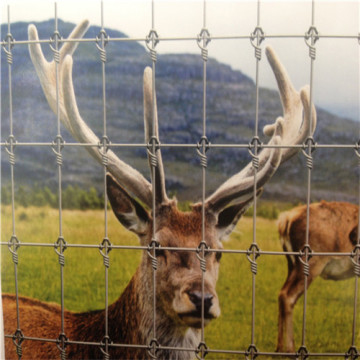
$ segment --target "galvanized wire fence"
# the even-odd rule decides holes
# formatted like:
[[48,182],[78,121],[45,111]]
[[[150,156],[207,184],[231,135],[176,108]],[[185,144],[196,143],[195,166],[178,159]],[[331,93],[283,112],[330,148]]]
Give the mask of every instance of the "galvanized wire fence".
[[[14,130],[14,122],[18,121],[13,114],[13,82],[12,78],[13,48],[19,46],[27,46],[30,41],[15,41],[11,31],[10,6],[8,10],[8,23],[7,34],[1,43],[3,52],[7,60],[9,103],[1,106],[8,107],[10,132],[5,141],[1,140],[1,147],[7,152],[10,169],[11,193],[11,219],[2,219],[12,223],[12,234],[10,239],[0,239],[3,250],[7,248],[12,259],[14,270],[17,315],[16,332],[4,336],[13,340],[14,348],[19,359],[23,356],[22,345],[25,341],[50,342],[55,343],[59,350],[59,358],[65,359],[67,346],[80,343],[74,339],[68,339],[64,322],[65,310],[64,269],[67,249],[78,248],[98,249],[103,257],[105,277],[105,327],[103,331],[103,341],[96,343],[85,342],[84,345],[100,347],[105,360],[109,358],[109,348],[128,345],[111,343],[108,326],[109,308],[108,292],[109,252],[127,249],[146,251],[153,260],[153,318],[156,319],[156,254],[158,243],[156,238],[157,218],[153,218],[153,239],[149,247],[139,246],[122,246],[111,244],[108,233],[108,205],[106,195],[104,205],[104,236],[99,245],[81,244],[73,244],[66,241],[63,232],[62,201],[63,185],[62,172],[64,147],[100,147],[103,156],[104,194],[106,194],[107,153],[109,148],[142,148],[148,151],[151,161],[153,193],[153,214],[155,214],[156,199],[155,182],[157,162],[155,153],[160,148],[188,148],[196,150],[202,170],[202,239],[197,249],[181,248],[167,249],[174,251],[198,251],[199,265],[203,271],[202,291],[204,295],[204,280],[206,269],[206,252],[219,251],[211,249],[207,246],[205,231],[205,206],[207,171],[207,153],[208,149],[241,148],[249,150],[255,171],[253,192],[254,196],[253,239],[249,249],[220,250],[224,253],[245,255],[249,261],[252,274],[252,311],[250,344],[247,349],[230,350],[226,349],[212,349],[207,345],[204,327],[204,302],[202,308],[201,340],[196,348],[177,349],[189,352],[202,359],[208,354],[217,354],[221,357],[232,355],[244,356],[248,359],[267,357],[288,357],[286,353],[265,352],[257,348],[256,339],[256,298],[257,260],[258,256],[283,256],[287,254],[298,256],[304,264],[305,291],[303,301],[303,316],[301,345],[295,355],[299,359],[311,358],[312,356],[357,359],[359,354],[356,344],[357,325],[356,320],[357,315],[360,238],[351,253],[338,253],[337,256],[350,257],[354,264],[355,285],[354,290],[352,337],[348,350],[341,349],[336,353],[324,353],[310,352],[307,347],[306,337],[307,329],[307,281],[310,257],[335,255],[331,253],[315,253],[309,246],[309,224],[312,183],[313,155],[314,150],[324,148],[354,149],[354,157],[360,157],[360,142],[353,144],[318,144],[310,133],[305,143],[296,147],[301,150],[306,161],[307,181],[307,226],[305,247],[299,252],[262,251],[257,241],[257,171],[259,164],[258,150],[277,145],[266,145],[261,142],[259,136],[259,91],[261,83],[259,73],[263,49],[262,44],[265,39],[288,38],[303,38],[308,48],[309,64],[310,103],[313,104],[314,66],[316,59],[317,42],[323,38],[352,39],[356,42],[360,42],[360,34],[340,35],[320,34],[316,26],[315,1],[312,2],[311,24],[304,34],[267,34],[261,26],[261,2],[257,1],[257,14],[255,30],[250,34],[245,34],[222,36],[212,36],[207,24],[206,0],[203,1],[203,23],[198,35],[191,37],[159,37],[156,28],[156,11],[152,0],[151,25],[148,35],[143,38],[111,38],[107,35],[103,12],[103,3],[101,3],[101,31],[95,38],[65,40],[61,35],[58,28],[57,4],[55,4],[55,26],[49,40],[39,40],[40,45],[50,46],[56,66],[57,134],[52,142],[18,142]],[[106,71],[107,57],[106,46],[111,42],[135,41],[143,43],[147,48],[153,72],[153,96],[156,88],[157,46],[161,41],[178,41],[181,40],[195,41],[199,47],[199,54],[203,62],[202,136],[196,144],[174,144],[162,143],[154,136],[148,144],[120,143],[110,142],[107,131],[106,94]],[[224,144],[213,144],[207,136],[207,63],[209,55],[208,44],[212,42],[227,39],[250,41],[254,51],[254,61],[256,65],[256,103],[253,136],[248,143]],[[99,53],[102,75],[103,132],[100,144],[82,144],[68,143],[63,140],[60,123],[59,88],[59,48],[68,41],[95,43]],[[58,199],[58,237],[54,243],[29,243],[17,237],[15,216],[17,211],[15,204],[17,178],[15,177],[16,159],[16,148],[25,147],[42,147],[53,151],[57,165]],[[22,330],[21,312],[19,308],[19,297],[21,293],[18,282],[19,251],[20,247],[52,247],[58,256],[61,287],[61,331],[57,339],[30,338]],[[152,340],[147,344],[133,344],[148,351],[150,357],[155,358],[158,349],[167,349],[157,339],[156,321],[153,321]],[[153,106],[155,110],[155,95]],[[157,131],[154,127],[153,134]]]

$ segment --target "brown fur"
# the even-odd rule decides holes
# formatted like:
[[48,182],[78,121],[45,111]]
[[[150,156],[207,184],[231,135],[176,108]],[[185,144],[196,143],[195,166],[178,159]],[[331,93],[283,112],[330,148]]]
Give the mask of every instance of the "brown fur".
[[[201,207],[195,205],[191,212],[178,211],[175,200],[157,207],[157,226],[156,237],[160,244],[156,282],[156,315],[157,339],[162,346],[175,347],[196,348],[200,340],[200,318],[187,314],[196,310],[190,295],[195,292],[201,292],[202,274],[196,252],[162,250],[161,247],[178,247],[197,248],[201,240],[202,232],[202,224]],[[141,263],[127,287],[116,302],[108,307],[109,338],[115,344],[148,346],[153,336],[153,272],[151,259],[145,250]],[[61,309],[59,305],[47,303],[24,297],[19,297],[20,329],[25,337],[57,340],[61,331]],[[105,310],[80,313],[65,311],[64,324],[65,335],[69,342],[93,342],[99,344],[103,341],[105,330]],[[150,214],[139,209],[138,204],[119,188],[115,187],[109,195],[111,201],[116,201],[113,208],[120,221],[139,235],[142,245],[149,244],[152,239],[152,222]],[[22,342],[23,359],[46,359],[59,358],[60,351],[54,342],[38,341],[26,339]],[[213,298],[210,312],[212,317],[219,316],[219,307],[215,286],[218,276],[219,263],[214,253],[209,253],[206,257],[207,270],[204,277],[205,294],[210,294]],[[68,359],[99,359],[104,357],[99,346],[71,344],[67,343],[66,350]],[[14,335],[17,327],[16,300],[14,295],[3,295],[5,334]],[[135,359],[149,358],[147,350],[124,346],[117,347],[109,346],[109,354],[112,359]],[[210,212],[206,212],[205,232],[207,243],[213,250],[221,247],[216,230],[216,217]],[[186,359],[194,357],[194,353],[182,351],[159,350],[157,354],[159,358],[173,358]],[[17,359],[16,349],[11,339],[6,339],[6,359]],[[116,206],[119,202],[124,204]],[[133,209],[133,215],[129,215]]]
[[[122,295],[116,302],[109,307],[109,320],[110,337],[113,342],[127,344],[142,344],[143,339],[139,336],[139,332],[129,331],[129,329],[137,329],[140,323],[139,314],[139,300],[135,289],[138,276],[134,276]],[[26,297],[20,297],[19,301],[21,330],[25,336],[49,339],[57,339],[60,333],[61,315],[61,307],[56,304],[50,304]],[[67,338],[71,341],[79,341],[100,343],[103,339],[105,326],[105,310],[80,313],[65,311],[65,330]],[[22,344],[23,359],[52,359],[59,358],[59,350],[54,343],[25,340]],[[3,299],[5,330],[6,334],[14,334],[16,330],[16,307],[15,296],[4,294]],[[101,359],[103,356],[98,346],[68,345],[66,351],[69,359]],[[130,351],[126,348],[110,348],[111,358],[123,359],[132,358],[146,358],[146,353],[142,351]],[[6,339],[6,359],[17,359],[12,340]],[[27,316],[31,316],[31,321],[27,321]]]
[[[350,253],[357,242],[358,220],[358,206],[343,202],[323,202],[310,204],[309,231],[309,246],[313,252],[343,252]],[[293,309],[298,299],[304,293],[304,282],[303,265],[300,261],[298,256],[286,255],[288,263],[288,275],[279,295],[279,322],[277,351],[295,352],[295,346],[293,334]],[[284,251],[295,252],[303,250],[306,242],[307,205],[297,207],[279,215],[278,228]],[[308,287],[318,275],[326,279],[339,280],[354,276],[352,265],[348,257],[335,256],[314,256],[309,259],[310,271],[307,282]]]

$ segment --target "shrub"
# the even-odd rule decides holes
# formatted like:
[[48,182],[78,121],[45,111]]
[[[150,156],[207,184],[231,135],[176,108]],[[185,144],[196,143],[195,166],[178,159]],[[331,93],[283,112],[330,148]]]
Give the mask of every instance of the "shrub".
[[[77,186],[68,185],[62,192],[62,208],[67,209],[80,209],[84,210],[89,209],[101,209],[104,205],[104,200],[102,195],[98,193],[96,189],[92,187],[88,190],[81,189]],[[32,206],[39,207],[48,206],[54,208],[58,207],[59,199],[58,194],[54,192],[48,187],[41,187],[36,185],[32,188],[21,186],[15,191],[15,204],[25,207]],[[11,204],[11,186],[3,186],[1,189],[1,202],[3,205],[7,205]]]
[[29,219],[27,218],[29,218],[27,213],[25,212],[21,212],[19,215],[19,220],[21,221],[25,221]]
[[[277,204],[269,202],[265,202],[260,204],[257,206],[257,216],[272,220],[277,219],[280,212],[280,210]],[[253,205],[252,207],[248,209],[244,216],[253,216]]]

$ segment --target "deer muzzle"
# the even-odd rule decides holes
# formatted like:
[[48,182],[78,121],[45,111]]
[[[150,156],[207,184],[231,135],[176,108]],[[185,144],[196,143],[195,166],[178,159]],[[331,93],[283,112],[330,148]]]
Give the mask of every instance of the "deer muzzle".
[[200,328],[203,322],[202,319],[204,320],[204,325],[206,325],[213,319],[217,318],[220,314],[220,309],[217,295],[214,291],[210,291],[205,288],[205,291],[203,292],[199,290],[189,290],[181,292],[174,298],[173,306],[178,315],[181,320],[191,327]]

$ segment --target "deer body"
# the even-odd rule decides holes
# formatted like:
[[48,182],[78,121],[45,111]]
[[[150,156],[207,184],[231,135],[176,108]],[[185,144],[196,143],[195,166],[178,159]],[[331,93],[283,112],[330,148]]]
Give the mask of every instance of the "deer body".
[[[149,344],[151,339],[151,332],[143,332],[144,329],[152,329],[152,312],[140,312],[147,299],[138,298],[137,294],[142,294],[142,289],[137,289],[138,276],[135,275],[119,299],[109,307],[109,333],[112,342],[119,344]],[[61,309],[59,305],[41,302],[30,298],[20,297],[20,308],[23,315],[31,314],[33,324],[26,322],[22,329],[27,336],[54,339],[58,338],[60,332],[59,325],[61,321]],[[65,323],[66,335],[70,340],[99,343],[103,339],[105,326],[105,310],[80,313],[65,311]],[[168,319],[161,319],[157,316],[158,328],[163,330],[159,337],[163,346],[183,348],[196,348],[200,340],[199,330],[186,328],[179,332],[179,326],[173,326]],[[22,346],[23,355],[22,359],[34,359],[34,353],[37,359],[52,359],[59,358],[59,350],[53,342],[39,344],[25,341]],[[99,346],[88,346],[71,344],[66,347],[67,359],[102,359],[103,355]],[[145,359],[149,357],[147,350],[128,347],[111,347],[109,353],[111,359]],[[174,358],[181,359],[190,359],[194,356],[189,352],[182,352],[160,351],[156,354],[161,358],[166,359]],[[4,306],[10,313],[15,313],[16,309],[11,310],[15,304],[15,295],[3,295]],[[18,359],[11,346],[12,341],[8,339],[6,346],[6,359]],[[16,324],[16,320],[6,316],[6,322],[10,324]],[[14,333],[16,329],[12,328],[10,332]],[[129,331],[129,329],[138,329],[138,331]],[[5,325],[10,331],[10,326]]]
[[[172,252],[165,250],[159,250],[158,260],[156,324],[157,328],[156,338],[163,347],[196,348],[200,340],[200,322],[201,286],[202,277],[198,259],[195,252]],[[128,285],[117,301],[109,306],[109,337],[113,343],[132,345],[148,345],[153,337],[153,288],[151,259],[145,251],[141,263]],[[201,238],[201,212],[198,206],[192,212],[184,213],[177,210],[175,202],[160,209],[157,215],[160,219],[159,223],[158,236],[161,247],[196,247]],[[20,296],[21,327],[24,334],[29,337],[38,337],[54,339],[59,337],[61,318],[61,309],[59,305],[51,304]],[[100,343],[103,339],[105,327],[105,310],[81,313],[65,312],[65,332],[69,341],[76,341]],[[209,253],[205,281],[205,321],[216,318],[220,312],[215,286],[218,275],[219,255]],[[57,358],[60,352],[54,343],[29,342],[25,341],[23,345],[23,359]],[[98,346],[71,345],[66,347],[68,359],[102,359],[103,355]],[[16,311],[14,295],[3,295],[6,333],[16,333]],[[110,347],[109,353],[111,358],[122,359],[149,358],[147,350],[130,347]],[[159,350],[157,356],[164,359],[190,359],[194,357],[194,353],[187,351]],[[16,358],[10,341],[8,339],[6,359]],[[141,240],[143,244],[151,241],[151,221],[148,221],[149,231]],[[214,239],[214,231],[207,233],[209,240]],[[216,219],[209,214],[207,218],[210,222]],[[108,179],[110,192],[111,188],[110,181],[115,186],[115,181]],[[212,243],[212,249],[216,249],[216,243]],[[121,196],[125,193],[118,193],[113,196]],[[114,208],[115,213],[120,209]],[[120,191],[117,187],[114,192]],[[141,224],[143,229],[146,224]]]
[[[141,331],[145,329],[152,330],[152,312],[141,312],[142,307],[149,300],[137,298],[137,294],[142,294],[142,289],[137,289],[139,277],[135,275],[119,299],[109,307],[109,333],[112,342],[120,344],[149,344],[152,337],[150,331]],[[61,318],[61,307],[56,304],[50,304],[26,297],[20,297],[20,310],[24,316],[31,314],[32,322],[25,322],[21,329],[27,336],[32,337],[55,339],[59,337]],[[71,340],[98,343],[102,341],[105,327],[105,310],[80,313],[65,311],[65,327],[67,337]],[[163,319],[157,316],[158,328],[162,330],[159,339],[164,346],[183,348],[196,348],[200,340],[200,333],[198,329],[181,328],[171,323],[167,318]],[[22,346],[23,354],[22,359],[34,359],[34,353],[37,359],[54,359],[59,357],[59,350],[54,343],[41,343],[25,341]],[[68,359],[102,359],[103,355],[99,346],[73,345],[68,345],[66,350]],[[113,347],[109,349],[110,359],[145,359],[149,357],[147,350],[128,347]],[[192,359],[194,355],[190,352],[182,351],[173,352],[169,351],[159,351],[157,354],[159,358],[168,359]],[[3,305],[8,313],[16,314],[14,295],[5,295],[3,297]],[[13,351],[12,340],[6,339],[6,359],[17,359],[16,353]],[[16,318],[6,317],[5,329],[13,334],[16,329],[10,325],[16,324]],[[130,331],[130,329],[138,329],[138,331]]]
[[[339,202],[323,202],[310,204],[309,229],[309,246],[313,252],[333,253],[338,252],[352,253],[358,240],[358,206],[349,203]],[[298,256],[286,255],[288,266],[288,276],[279,294],[279,306],[278,351],[295,352],[295,346],[293,332],[293,309],[300,296],[304,293],[304,280],[303,265],[300,261]],[[280,238],[284,251],[293,252],[303,251],[306,241],[307,206],[299,206],[287,212],[280,214],[278,224]],[[317,276],[332,280],[342,280],[354,276],[353,264],[350,257],[332,255],[330,256],[312,256],[309,261],[310,270],[306,286],[309,286]]]
[[[106,163],[107,177],[106,188],[113,212],[123,226],[137,235],[142,246],[149,250],[144,252],[140,265],[124,292],[108,310],[108,340],[117,345],[109,346],[108,354],[104,354],[105,310],[78,314],[65,311],[63,342],[61,350],[66,352],[68,358],[78,359],[118,358],[150,358],[147,348],[155,338],[160,347],[155,354],[160,359],[193,359],[200,342],[200,329],[221,314],[216,288],[222,246],[221,241],[230,234],[242,215],[282,163],[297,153],[305,138],[314,132],[316,123],[316,112],[310,101],[309,88],[304,86],[299,93],[293,87],[284,67],[270,47],[265,50],[277,81],[284,112],[284,116],[264,128],[265,135],[270,136],[269,147],[262,149],[256,156],[256,166],[251,162],[243,169],[224,182],[215,192],[198,204],[194,204],[189,212],[178,211],[176,200],[166,197],[165,177],[160,148],[154,145],[159,136],[155,92],[153,88],[152,69],[146,68],[144,72],[144,111],[145,141],[148,145],[148,155],[151,172],[151,183],[136,170],[117,157],[109,146],[104,154],[101,142],[81,117],[77,106],[72,79],[72,55],[78,45],[76,39],[81,38],[87,30],[88,22],[84,21],[75,28],[59,51],[59,63],[48,62],[43,55],[35,26],[29,26],[30,55],[49,105],[73,137],[80,143],[101,145],[85,147],[93,158],[104,166]],[[4,302],[5,334],[13,334],[20,330],[25,338],[21,345],[23,358],[45,359],[58,356],[60,351],[54,342],[59,336],[59,328],[61,321],[61,309],[56,305],[51,305],[32,299],[19,297],[19,309],[20,329],[15,329],[18,319],[14,296],[5,295]],[[16,357],[11,340],[7,339],[6,350],[7,358]],[[53,342],[31,341],[33,337],[53,340]],[[95,342],[99,346],[73,343],[78,342]],[[254,190],[255,176],[257,186]]]

